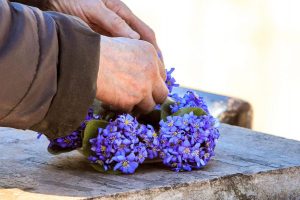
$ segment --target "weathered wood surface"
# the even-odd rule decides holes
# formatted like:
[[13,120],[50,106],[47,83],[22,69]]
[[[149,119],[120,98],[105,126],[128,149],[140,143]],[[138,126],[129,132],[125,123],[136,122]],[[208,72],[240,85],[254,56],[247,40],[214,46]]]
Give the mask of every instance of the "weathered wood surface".
[[300,142],[277,137],[223,124],[220,129],[221,135],[216,151],[217,156],[204,168],[198,171],[179,173],[172,172],[158,164],[145,165],[133,175],[109,175],[97,173],[91,168],[86,160],[75,151],[67,154],[56,156],[50,155],[46,149],[48,143],[45,137],[37,141],[36,133],[4,128],[0,128],[0,199],[63,199],[74,198],[83,199],[87,198],[104,199],[155,199],[159,200],[178,199],[300,199]]

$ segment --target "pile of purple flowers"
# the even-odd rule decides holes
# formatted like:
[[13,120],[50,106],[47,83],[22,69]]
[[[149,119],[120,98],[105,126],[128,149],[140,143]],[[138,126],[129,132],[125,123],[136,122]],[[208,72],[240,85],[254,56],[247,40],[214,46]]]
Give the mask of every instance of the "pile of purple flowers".
[[135,171],[139,164],[143,163],[146,158],[153,153],[147,147],[148,138],[150,139],[153,134],[154,130],[152,127],[148,126],[140,125],[135,118],[128,114],[120,115],[114,120],[110,122],[105,128],[98,128],[98,136],[89,140],[92,145],[91,149],[92,153],[88,158],[92,163],[96,163],[102,165],[105,172],[106,171],[111,169],[118,170],[124,173],[132,173]]
[[[162,115],[159,123],[153,126],[149,124],[141,124],[134,117],[129,114],[124,114],[111,118],[109,122],[102,119],[99,115],[95,115],[91,109],[90,109],[86,118],[79,128],[68,136],[50,141],[49,148],[58,151],[71,150],[83,147],[88,147],[86,155],[89,161],[101,171],[119,171],[126,174],[134,173],[138,166],[148,159],[160,158],[163,163],[175,171],[190,171],[205,166],[214,154],[217,139],[219,138],[219,132],[217,128],[217,120],[210,115],[208,108],[203,99],[193,92],[189,90],[182,98],[177,94],[172,93],[172,89],[179,86],[176,81],[172,76],[173,68],[167,72],[166,84],[170,92],[169,96],[175,101],[167,107],[168,115],[165,119]],[[96,133],[90,134],[87,125],[92,121],[105,121],[105,126],[97,127]],[[159,111],[166,109],[163,105],[157,107]],[[84,139],[88,134],[90,138]]]
[[163,159],[163,163],[171,168],[176,171],[190,171],[193,169],[198,169],[206,165],[207,163],[214,154],[215,143],[219,136],[219,133],[215,126],[215,119],[209,115],[197,116],[191,113],[180,116],[169,116],[166,121],[160,121],[160,132],[159,137],[161,144],[161,152],[159,157]]

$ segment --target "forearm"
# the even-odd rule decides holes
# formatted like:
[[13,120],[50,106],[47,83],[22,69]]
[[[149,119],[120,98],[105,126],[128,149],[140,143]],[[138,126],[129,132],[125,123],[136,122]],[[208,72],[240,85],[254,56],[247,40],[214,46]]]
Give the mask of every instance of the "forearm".
[[91,31],[86,25],[74,18],[64,15],[52,12],[42,12],[36,8],[32,8],[19,4],[9,3],[4,0],[0,0],[0,84],[1,88],[0,93],[0,126],[7,126],[24,129],[30,129],[45,133],[50,138],[55,138],[68,134],[76,128],[84,118],[88,108],[91,105],[95,95],[99,58],[100,39],[99,35]]

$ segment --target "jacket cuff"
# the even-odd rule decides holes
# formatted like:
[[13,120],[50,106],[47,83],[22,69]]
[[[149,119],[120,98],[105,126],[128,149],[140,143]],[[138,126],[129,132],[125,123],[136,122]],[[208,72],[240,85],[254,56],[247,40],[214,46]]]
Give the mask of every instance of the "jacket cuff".
[[42,10],[46,10],[47,9],[48,1],[50,0],[11,0],[11,2],[15,2],[24,4],[29,6],[36,7]]
[[59,47],[58,75],[57,92],[53,99],[49,109],[44,119],[40,122],[32,127],[31,129],[44,134],[49,138],[52,139],[65,136],[76,130],[84,120],[87,113],[88,109],[92,104],[96,93],[96,84],[99,65],[100,49],[100,35],[92,31],[86,24],[74,17],[58,15],[54,12],[48,12],[52,17],[56,23],[58,33]]

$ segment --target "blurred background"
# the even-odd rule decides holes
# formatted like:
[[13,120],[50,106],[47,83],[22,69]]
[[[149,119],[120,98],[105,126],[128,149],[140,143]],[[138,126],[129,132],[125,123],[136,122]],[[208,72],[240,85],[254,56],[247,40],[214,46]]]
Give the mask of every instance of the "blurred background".
[[166,67],[176,67],[174,75],[181,85],[214,93],[237,97],[250,102],[254,109],[253,129],[292,139],[300,140],[300,133],[298,129],[300,108],[300,21],[300,0],[188,0],[184,1],[174,0],[123,0],[134,12],[154,29],[164,56]]

